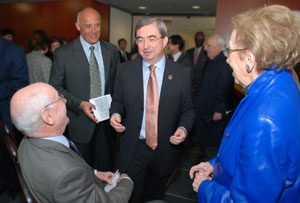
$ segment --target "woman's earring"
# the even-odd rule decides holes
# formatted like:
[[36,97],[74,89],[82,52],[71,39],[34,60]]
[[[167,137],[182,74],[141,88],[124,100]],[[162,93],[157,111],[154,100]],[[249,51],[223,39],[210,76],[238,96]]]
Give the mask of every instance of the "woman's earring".
[[247,64],[245,65],[247,73],[251,73],[253,68],[249,68],[251,67]]

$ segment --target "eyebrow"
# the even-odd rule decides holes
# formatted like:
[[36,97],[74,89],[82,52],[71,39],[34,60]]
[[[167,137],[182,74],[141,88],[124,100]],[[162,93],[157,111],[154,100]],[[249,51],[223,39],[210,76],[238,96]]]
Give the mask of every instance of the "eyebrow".
[[[145,38],[157,37],[157,36],[153,34],[154,35],[150,35]],[[138,38],[142,38],[144,37],[138,36],[136,37]]]

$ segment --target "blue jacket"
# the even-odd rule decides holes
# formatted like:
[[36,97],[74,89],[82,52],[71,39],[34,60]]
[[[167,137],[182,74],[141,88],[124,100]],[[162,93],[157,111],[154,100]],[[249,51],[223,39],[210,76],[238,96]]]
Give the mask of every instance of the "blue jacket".
[[276,71],[271,66],[270,70],[264,71],[250,86],[247,91],[247,94],[240,103],[225,130],[224,133],[218,156],[209,161],[214,168],[214,176],[212,180],[205,180],[200,184],[198,192],[198,201],[202,203],[205,202],[261,202],[265,203],[278,202],[287,202],[291,203],[300,202],[300,94],[299,89],[288,71],[284,70],[280,72]]
[[7,40],[0,38],[0,115],[4,120],[7,124],[11,126],[10,113],[9,107],[10,105],[10,100],[12,96],[16,91],[25,86],[28,85],[28,69],[24,52],[23,48],[16,44]]

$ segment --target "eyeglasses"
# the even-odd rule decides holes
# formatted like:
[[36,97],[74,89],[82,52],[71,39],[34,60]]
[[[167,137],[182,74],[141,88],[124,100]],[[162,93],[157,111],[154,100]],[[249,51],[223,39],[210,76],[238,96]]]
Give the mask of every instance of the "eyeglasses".
[[230,55],[228,54],[232,54],[230,53],[238,51],[243,51],[249,48],[234,49],[225,48],[227,49],[223,50],[224,55],[227,57]]
[[64,103],[66,103],[66,99],[63,94],[59,94],[59,98],[56,100],[50,103],[44,107],[45,109],[49,108],[52,104],[59,102],[61,100],[63,100]]
[[137,38],[136,40],[136,44],[139,45],[145,45],[143,44],[147,41],[149,44],[153,44],[157,42],[158,40],[164,38],[161,36],[162,37],[151,36],[145,39],[146,38]]

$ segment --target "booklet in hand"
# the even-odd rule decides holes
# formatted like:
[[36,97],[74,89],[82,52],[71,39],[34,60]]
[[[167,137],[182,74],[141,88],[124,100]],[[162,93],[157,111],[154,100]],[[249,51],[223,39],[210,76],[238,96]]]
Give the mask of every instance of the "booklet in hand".
[[120,176],[120,172],[117,170],[114,174],[112,178],[112,184],[107,184],[104,188],[105,192],[108,192],[114,188],[117,184],[117,180],[118,180]]
[[109,111],[111,104],[112,99],[110,94],[109,94],[95,98],[90,99],[89,101],[96,106],[96,109],[93,109],[93,112],[99,123],[100,122],[109,119]]

